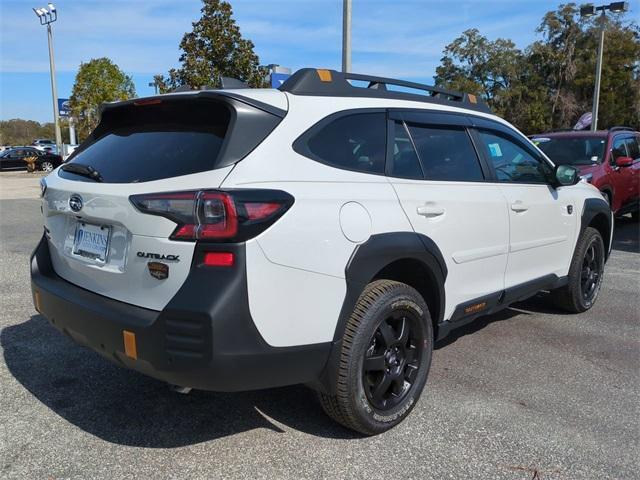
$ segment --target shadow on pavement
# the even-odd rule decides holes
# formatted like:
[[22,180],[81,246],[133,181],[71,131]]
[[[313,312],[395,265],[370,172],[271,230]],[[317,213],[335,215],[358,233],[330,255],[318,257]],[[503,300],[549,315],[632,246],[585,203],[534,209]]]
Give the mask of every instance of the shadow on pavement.
[[635,253],[640,253],[640,223],[634,221],[628,216],[624,216],[615,219],[615,223],[613,243],[613,249],[623,251]]
[[230,394],[196,391],[183,395],[171,391],[166,384],[112,364],[91,350],[77,345],[50,326],[43,317],[36,315],[26,322],[3,329],[0,336],[6,364],[14,377],[39,400],[63,418],[87,432],[107,441],[124,445],[157,448],[172,448],[199,443],[259,428],[280,432],[284,431],[267,417],[297,430],[328,438],[359,438],[356,434],[336,424],[325,415],[311,390],[302,386]]

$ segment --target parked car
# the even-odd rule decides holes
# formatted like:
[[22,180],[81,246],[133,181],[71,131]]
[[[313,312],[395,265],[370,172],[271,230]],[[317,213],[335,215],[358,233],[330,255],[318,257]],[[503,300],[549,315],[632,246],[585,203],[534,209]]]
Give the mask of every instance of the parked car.
[[52,154],[58,154],[58,148],[54,141],[49,139],[37,139],[31,144],[36,148],[42,151]]
[[25,169],[27,165],[24,158],[36,156],[36,168],[46,172],[50,172],[62,164],[62,158],[58,155],[48,153],[33,147],[14,147],[0,152],[0,169]]
[[43,148],[48,146],[50,147],[55,146],[55,142],[53,140],[49,139],[39,138],[41,139],[35,139],[32,143],[33,146]]
[[532,140],[554,163],[575,166],[580,169],[581,175],[584,179],[598,188],[609,203],[613,211],[619,216],[629,212],[637,221],[640,212],[640,133],[628,127],[615,127],[608,130],[596,131],[563,131],[532,135]]
[[[188,390],[240,391],[304,383],[315,389],[326,413],[347,427],[366,434],[381,433],[402,421],[417,403],[428,376],[434,343],[456,328],[547,289],[563,309],[575,313],[590,309],[599,295],[613,232],[611,209],[595,187],[579,180],[577,168],[554,164],[521,133],[493,113],[475,96],[402,81],[326,70],[301,69],[277,89],[207,90],[169,94],[105,105],[98,128],[61,168],[43,180],[42,210],[46,230],[30,261],[34,306],[56,328],[114,362]],[[422,90],[421,94],[390,90],[387,85]],[[353,86],[348,80],[362,80],[374,88]]]

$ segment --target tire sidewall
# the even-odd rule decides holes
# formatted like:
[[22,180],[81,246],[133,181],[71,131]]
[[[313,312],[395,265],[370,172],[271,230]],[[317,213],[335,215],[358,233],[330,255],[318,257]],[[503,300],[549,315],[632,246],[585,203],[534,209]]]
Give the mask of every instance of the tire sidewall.
[[[369,431],[377,433],[387,430],[401,422],[415,406],[426,383],[431,361],[433,346],[433,330],[428,309],[420,295],[410,287],[400,284],[392,291],[386,293],[377,299],[365,314],[352,347],[353,351],[349,368],[349,375],[351,379],[351,390],[355,396],[353,400],[353,412],[358,419]],[[425,340],[420,347],[420,364],[416,379],[411,388],[402,402],[389,410],[381,411],[372,406],[367,397],[363,383],[363,377],[362,373],[365,354],[372,336],[380,323],[391,312],[398,309],[404,309],[414,314],[418,319],[417,325],[421,330],[421,335]]]

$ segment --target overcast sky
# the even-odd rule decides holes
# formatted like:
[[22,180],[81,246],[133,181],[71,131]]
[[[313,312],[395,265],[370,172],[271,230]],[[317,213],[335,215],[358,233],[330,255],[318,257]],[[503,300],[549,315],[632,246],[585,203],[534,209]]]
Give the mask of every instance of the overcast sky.
[[[353,0],[353,71],[430,82],[445,45],[466,29],[475,27],[492,40],[499,37],[511,39],[521,48],[538,38],[535,30],[545,12],[554,8],[561,2],[544,0],[455,0],[443,1]],[[93,58],[107,56],[134,78],[138,96],[154,93],[148,85],[155,73],[166,73],[169,68],[176,66],[179,54],[178,46],[183,34],[191,29],[191,23],[200,17],[200,0],[133,0],[127,1],[61,0],[55,2],[60,17],[53,25],[59,97],[68,97],[79,65]],[[262,64],[276,63],[296,69],[305,66],[341,68],[341,27],[342,1],[318,1],[242,0],[232,2],[235,17],[243,35],[253,41]],[[52,120],[46,32],[31,9],[46,4],[37,0],[0,0],[0,119],[23,118],[44,122]],[[632,0],[629,18],[638,18],[640,0]]]

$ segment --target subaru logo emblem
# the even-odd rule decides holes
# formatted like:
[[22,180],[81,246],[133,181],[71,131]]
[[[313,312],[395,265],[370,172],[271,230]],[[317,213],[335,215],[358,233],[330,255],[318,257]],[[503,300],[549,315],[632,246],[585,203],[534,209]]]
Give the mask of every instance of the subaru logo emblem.
[[83,201],[81,196],[77,194],[74,194],[70,196],[69,201],[69,205],[70,209],[74,212],[78,212],[82,209],[83,205]]

